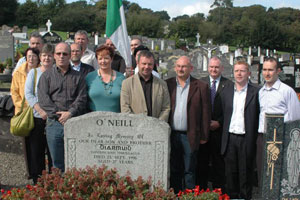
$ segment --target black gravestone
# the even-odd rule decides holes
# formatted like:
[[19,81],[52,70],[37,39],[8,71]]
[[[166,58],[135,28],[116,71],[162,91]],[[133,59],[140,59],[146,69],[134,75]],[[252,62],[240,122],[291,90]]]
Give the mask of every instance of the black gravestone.
[[285,126],[284,142],[283,147],[284,147],[283,154],[283,165],[281,178],[281,182],[280,199],[283,200],[300,200],[300,183],[299,179],[300,175],[300,120],[294,122],[288,123]]
[[42,37],[44,39],[45,43],[58,44],[56,43],[62,42],[62,39],[57,33],[53,32],[49,32],[45,33]]
[[299,182],[300,168],[300,121],[297,121],[285,124],[283,115],[275,114],[266,114],[267,134],[264,135],[264,151],[262,181],[261,187],[262,193],[262,199],[279,200],[300,200],[300,186]]

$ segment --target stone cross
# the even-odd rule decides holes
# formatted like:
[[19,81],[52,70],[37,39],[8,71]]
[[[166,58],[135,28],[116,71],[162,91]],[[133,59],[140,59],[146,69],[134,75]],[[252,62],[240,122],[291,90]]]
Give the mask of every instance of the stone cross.
[[218,48],[216,47],[212,48],[208,47],[209,48],[201,47],[208,52],[208,59],[210,59],[212,55],[212,51]]
[[282,144],[282,141],[277,141],[276,138],[276,129],[275,127],[274,132],[273,141],[268,141],[267,143],[268,157],[267,155],[268,169],[267,174],[269,174],[269,170],[271,167],[271,172],[270,190],[274,189],[273,188],[274,170],[274,166],[279,154],[280,154],[280,150],[279,149],[276,145],[277,144]]
[[46,24],[47,28],[47,32],[51,32],[51,28],[52,24],[49,18]]
[[197,47],[201,46],[200,45],[199,38],[200,40],[200,34],[198,32],[196,36],[197,40],[197,41],[195,45]]

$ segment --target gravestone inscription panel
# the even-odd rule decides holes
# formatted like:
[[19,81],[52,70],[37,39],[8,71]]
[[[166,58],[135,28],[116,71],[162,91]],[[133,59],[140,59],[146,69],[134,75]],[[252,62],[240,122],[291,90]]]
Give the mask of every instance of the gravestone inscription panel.
[[139,115],[121,113],[99,112],[90,113],[70,119],[65,125],[64,139],[65,143],[65,162],[66,168],[84,168],[87,166],[100,166],[104,164],[110,168],[116,168],[121,175],[125,175],[129,172],[134,179],[141,175],[145,180],[151,175],[154,184],[161,182],[166,190],[168,188],[170,141],[169,142],[170,129],[168,124],[155,118]]
[[284,123],[284,119],[283,115],[269,114],[266,116],[267,128],[267,132],[264,136],[264,157],[263,162],[264,162],[262,178],[262,199],[279,200],[300,200],[300,128],[300,120],[288,123]]

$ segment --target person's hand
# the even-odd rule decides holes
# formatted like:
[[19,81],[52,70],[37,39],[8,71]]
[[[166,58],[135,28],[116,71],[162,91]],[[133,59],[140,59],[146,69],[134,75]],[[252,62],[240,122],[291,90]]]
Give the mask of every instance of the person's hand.
[[71,113],[67,111],[60,111],[55,113],[58,115],[60,115],[59,119],[58,120],[63,126],[67,120],[71,117]]
[[46,120],[47,118],[47,113],[42,109],[39,111],[38,112],[39,114],[43,120]]
[[200,140],[200,144],[204,144],[208,142],[205,140]]
[[210,126],[210,130],[213,131],[219,128],[220,126],[219,122],[214,120],[211,120]]

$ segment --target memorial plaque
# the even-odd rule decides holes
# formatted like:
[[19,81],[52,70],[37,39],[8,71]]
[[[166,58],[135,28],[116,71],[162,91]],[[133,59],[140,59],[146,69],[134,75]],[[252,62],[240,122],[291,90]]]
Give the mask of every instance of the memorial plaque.
[[101,112],[93,112],[81,116],[70,119],[65,125],[64,139],[65,143],[65,164],[66,168],[84,168],[87,166],[100,166],[104,164],[110,168],[116,168],[121,175],[126,175],[128,171],[135,180],[139,175],[146,179],[151,176],[154,184],[161,182],[166,190],[168,188],[170,141],[169,142],[170,130],[169,125],[163,121],[148,116],[121,113]]
[[285,126],[284,142],[283,147],[284,145],[283,158],[283,169],[282,167],[280,198],[282,200],[300,200],[300,163],[300,120],[294,122],[288,123]]
[[283,159],[283,144],[284,126],[283,115],[270,115],[266,114],[267,131],[264,137],[264,151],[262,180],[262,195],[263,199],[270,199],[274,200],[279,198],[280,194],[280,179],[282,171]]
[[46,33],[42,36],[42,37],[46,44],[47,43],[56,44],[63,41],[62,40],[62,39],[57,33],[53,32],[48,32]]
[[264,138],[264,162],[262,180],[262,199],[269,199],[276,200],[274,199],[285,200],[300,200],[300,183],[299,179],[300,175],[300,121],[285,123],[282,121],[284,120],[283,115],[272,114],[266,116],[267,124],[267,133]]

